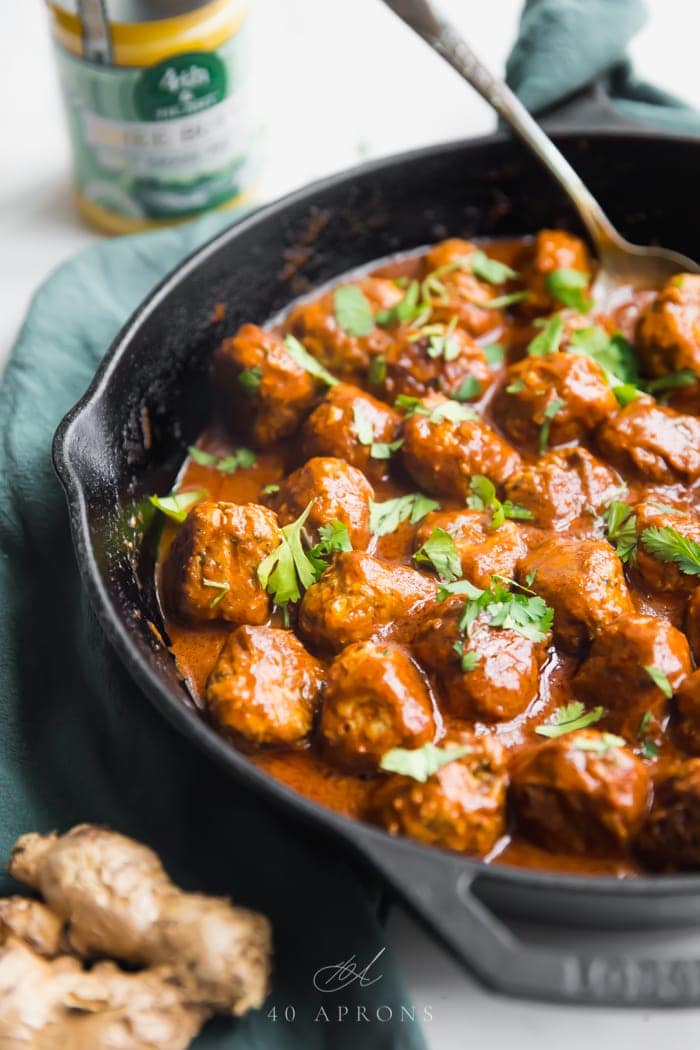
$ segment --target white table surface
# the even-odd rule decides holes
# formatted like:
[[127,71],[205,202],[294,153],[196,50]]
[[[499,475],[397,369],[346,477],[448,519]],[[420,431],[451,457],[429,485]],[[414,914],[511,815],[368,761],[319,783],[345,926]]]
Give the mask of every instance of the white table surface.
[[[346,167],[359,159],[491,129],[494,121],[486,106],[375,0],[256,0],[259,23],[259,102],[269,126],[269,163],[260,196],[268,200],[319,176]],[[97,237],[74,217],[69,197],[69,158],[44,14],[40,0],[0,0],[0,365],[11,347],[34,289],[54,267]],[[486,993],[398,907],[388,921],[387,940],[400,959],[418,1014],[428,1005],[434,1019],[424,1027],[433,1050],[462,1050],[487,1040],[495,1050],[517,1045],[519,1050],[541,1050],[542,1045],[580,1050],[603,1044],[647,1050],[693,1045],[697,1040],[700,1010],[643,1012],[567,1008],[508,1000]],[[700,76],[696,59],[700,12],[696,0],[647,0],[651,19],[631,46],[640,73],[700,106]],[[494,67],[501,68],[516,32],[520,0],[444,0],[444,7]],[[686,937],[685,952],[700,954],[700,935]],[[609,947],[610,937],[598,934],[592,939],[599,948]]]

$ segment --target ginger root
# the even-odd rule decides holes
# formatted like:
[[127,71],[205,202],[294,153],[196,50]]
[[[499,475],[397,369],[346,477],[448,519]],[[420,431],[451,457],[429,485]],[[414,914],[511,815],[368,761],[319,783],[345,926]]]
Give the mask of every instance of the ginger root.
[[218,1011],[239,1015],[263,1003],[269,978],[270,930],[266,918],[253,912],[231,906],[230,901],[182,891],[171,882],[154,851],[120,834],[89,825],[77,826],[63,836],[28,834],[17,840],[8,867],[11,875],[36,890],[65,925],[64,936],[70,951],[84,958],[112,958],[138,966],[168,965],[177,971],[184,985]]
[[127,974],[110,962],[101,963],[86,972],[77,959],[65,955],[48,961],[20,941],[10,937],[0,951],[0,1046],[5,1050],[173,1050],[185,1050],[211,1012],[204,1005],[188,1003],[168,967]]
[[[120,834],[90,825],[79,825],[62,836],[30,834],[18,839],[9,862],[10,874],[41,894],[45,903],[14,897],[0,902],[0,1047],[27,1050],[62,1047],[66,1050],[174,1050],[186,1047],[212,1012],[239,1015],[264,1003],[270,973],[271,935],[268,921],[257,913],[232,906],[228,900],[182,891],[170,881],[154,851]],[[106,958],[142,968],[126,974]],[[86,971],[80,959],[98,963]]]

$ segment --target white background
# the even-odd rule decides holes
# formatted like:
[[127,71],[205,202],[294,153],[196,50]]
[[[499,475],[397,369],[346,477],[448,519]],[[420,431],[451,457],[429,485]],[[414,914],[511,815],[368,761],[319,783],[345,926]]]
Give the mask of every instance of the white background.
[[[263,199],[275,197],[313,178],[345,167],[362,158],[489,130],[494,120],[481,100],[386,11],[378,0],[256,0],[260,28],[257,62],[259,108],[269,127],[269,161],[261,193]],[[0,363],[10,348],[33,290],[52,268],[97,237],[74,218],[69,197],[69,160],[42,0],[0,0]],[[642,1050],[695,1045],[699,1037],[700,1010],[650,1013],[567,1008],[508,1001],[484,992],[398,908],[388,925],[388,941],[397,953],[419,1012],[428,1003],[435,1019],[425,1028],[433,1050],[462,1050],[488,1044],[496,1050],[515,1044],[519,1050],[540,1050],[541,1046],[585,1050],[603,1044]],[[642,74],[700,106],[700,75],[697,62],[700,16],[697,0],[647,0],[651,19],[633,43],[631,54]],[[445,10],[493,67],[500,70],[517,31],[519,0],[443,0]],[[700,937],[693,937],[691,946],[700,955]]]

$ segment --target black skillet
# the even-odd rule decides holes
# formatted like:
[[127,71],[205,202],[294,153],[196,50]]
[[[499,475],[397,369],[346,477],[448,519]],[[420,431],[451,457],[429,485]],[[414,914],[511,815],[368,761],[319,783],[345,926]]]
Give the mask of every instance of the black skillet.
[[[211,406],[206,370],[215,344],[245,321],[264,323],[300,293],[368,262],[451,235],[491,237],[524,234],[545,226],[578,226],[560,192],[516,143],[498,136],[437,146],[375,162],[315,184],[261,210],[200,248],[159,285],[125,325],[108,352],[87,394],[62,422],[54,442],[55,465],[66,492],[79,568],[102,626],[132,676],[167,719],[244,784],[349,845],[371,864],[470,970],[489,985],[507,993],[573,1002],[679,1005],[700,1003],[700,959],[638,958],[531,947],[516,938],[494,913],[600,928],[672,928],[700,923],[700,875],[645,877],[630,880],[560,875],[493,866],[396,838],[310,802],[265,774],[223,741],[196,713],[168,652],[150,625],[160,623],[152,582],[155,525],[132,526],[134,504],[151,492],[166,492]],[[567,155],[623,234],[638,243],[658,243],[698,256],[697,186],[700,182],[700,141],[627,126],[594,91],[569,104],[567,113],[552,114],[548,126]],[[224,323],[212,324],[215,305],[228,305]]]

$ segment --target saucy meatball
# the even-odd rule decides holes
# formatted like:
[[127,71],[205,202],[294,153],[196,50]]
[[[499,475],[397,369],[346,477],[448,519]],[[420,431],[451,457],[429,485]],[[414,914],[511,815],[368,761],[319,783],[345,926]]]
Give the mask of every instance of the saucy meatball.
[[528,357],[510,366],[503,386],[493,404],[498,423],[512,440],[542,451],[549,447],[583,439],[600,423],[617,412],[618,403],[600,366],[589,357],[577,354],[556,352],[534,357]]
[[[386,329],[376,326],[365,336],[352,336],[340,326],[335,311],[335,292],[331,290],[317,299],[297,305],[290,313],[285,326],[286,330],[300,340],[308,351],[329,370],[344,378],[364,376],[373,358],[386,352],[394,338]],[[402,300],[404,293],[392,280],[373,277],[368,277],[352,283],[361,291],[374,313],[390,309]]]
[[406,652],[391,644],[362,641],[347,646],[334,660],[329,668],[321,712],[319,729],[325,753],[334,764],[350,771],[371,772],[377,769],[383,754],[394,748],[417,748],[433,740],[436,730],[432,701],[427,682],[418,667]]
[[212,379],[223,417],[233,430],[243,434],[255,447],[265,448],[295,432],[316,398],[317,384],[313,377],[288,354],[282,341],[279,337],[252,324],[242,326],[234,337],[223,341],[214,353]]
[[632,602],[619,558],[605,541],[593,539],[552,536],[527,554],[520,564],[519,577],[524,580],[532,579],[531,587],[554,609],[554,640],[566,651],[576,653],[604,626],[622,614],[633,612]]
[[451,396],[458,394],[461,401],[472,401],[482,396],[491,384],[493,375],[483,350],[466,332],[458,328],[448,334],[448,326],[442,326],[443,334],[421,337],[419,332],[410,329],[397,334],[395,341],[388,350],[374,380],[370,369],[370,383],[379,396],[392,403],[398,395],[423,397],[433,390]]
[[488,589],[493,575],[511,577],[517,564],[527,551],[518,527],[511,521],[506,521],[497,529],[490,528],[492,513],[467,509],[453,511],[434,511],[427,515],[416,532],[414,544],[416,552],[430,538],[435,528],[442,529],[453,538],[459,557],[464,577],[481,589]]
[[477,250],[477,245],[455,237],[439,243],[428,251],[424,259],[422,272],[423,278],[433,275],[443,289],[435,297],[431,294],[431,322],[451,323],[453,317],[457,317],[459,326],[472,336],[480,336],[500,326],[503,318],[500,312],[479,304],[488,303],[501,292],[492,285],[478,279],[471,269],[469,259]]
[[689,369],[700,375],[700,275],[688,274],[677,274],[669,279],[658,295],[641,317],[637,329],[637,349],[645,370],[651,376],[660,377],[668,373]]
[[370,504],[374,494],[373,489],[362,472],[336,457],[313,457],[303,466],[286,477],[271,501],[281,525],[286,525],[296,520],[313,499],[313,506],[306,521],[305,529],[314,543],[318,541],[318,528],[337,519],[346,526],[353,548],[360,549],[367,547],[370,536],[369,526]]
[[698,578],[683,572],[679,566],[672,562],[665,562],[656,557],[646,546],[642,537],[646,528],[669,528],[696,543],[700,543],[700,519],[693,513],[671,513],[660,508],[652,502],[646,502],[635,506],[637,531],[640,537],[636,552],[637,567],[649,587],[655,590],[674,592],[692,592],[697,586]]
[[528,312],[543,313],[556,309],[561,305],[550,293],[547,286],[547,278],[553,272],[560,269],[576,270],[590,276],[591,270],[591,262],[587,248],[581,239],[563,230],[545,229],[538,232],[520,267],[522,276],[530,291],[530,295],[523,305]]
[[668,778],[656,784],[652,809],[638,839],[637,846],[649,866],[658,869],[700,869],[700,758],[692,758],[681,763]]
[[[539,688],[539,668],[545,653],[545,645],[538,645],[509,628],[491,628],[483,617],[476,620],[468,638],[458,628],[464,609],[464,600],[454,596],[431,610],[417,629],[413,642],[413,652],[422,664],[436,672],[446,704],[453,715],[460,718],[490,722],[508,720],[522,713],[537,696]],[[468,670],[462,670],[462,653],[474,653],[474,665]]]
[[697,663],[700,664],[700,587],[696,586],[688,601],[685,617],[684,626],[685,632],[690,644],[692,652]]
[[659,405],[647,398],[638,398],[601,425],[597,434],[597,441],[602,454],[623,472],[629,472],[653,483],[672,484],[679,482],[692,484],[700,478],[700,421],[693,417]]
[[643,736],[656,742],[661,738],[667,714],[668,701],[657,680],[662,675],[674,690],[691,671],[691,657],[686,637],[667,621],[658,617],[639,614],[627,614],[604,626],[593,643],[589,655],[574,678],[574,693],[579,699],[606,707],[606,726],[622,734],[631,744]]
[[570,733],[529,748],[517,757],[510,770],[511,780],[510,798],[519,828],[542,847],[551,851],[565,850],[577,854],[600,854],[626,847],[635,837],[646,816],[650,792],[649,774],[642,761],[604,733],[589,729]]
[[431,494],[464,498],[469,495],[471,475],[485,474],[500,486],[519,466],[521,461],[517,452],[497,435],[494,430],[478,418],[441,418],[441,405],[456,405],[439,395],[433,395],[422,403],[423,411],[416,411],[405,421],[402,454],[405,467],[421,489]]
[[401,428],[401,417],[389,407],[357,387],[347,384],[341,384],[332,388],[306,421],[302,429],[302,457],[325,456],[338,457],[365,473],[372,481],[378,482],[387,475],[391,450],[385,447],[398,439]]
[[264,626],[240,626],[228,636],[206,685],[206,701],[209,714],[223,731],[244,746],[258,747],[274,745],[295,747],[303,744],[311,732],[317,702],[323,678],[322,666],[290,631]]
[[172,544],[163,568],[163,583],[168,609],[179,619],[196,623],[221,620],[236,624],[263,624],[271,613],[271,599],[259,583],[257,569],[261,561],[277,547],[279,540],[277,517],[270,509],[254,504],[239,505],[235,503],[203,501],[191,510]]
[[693,755],[700,755],[700,670],[695,670],[685,678],[677,689],[675,699],[676,728],[684,747]]
[[397,773],[378,783],[371,796],[367,816],[392,834],[406,836],[425,844],[479,856],[489,852],[506,830],[506,794],[508,781],[503,750],[496,739],[464,731],[450,734],[439,745],[446,750],[469,747],[468,753],[444,765],[423,783]]
[[436,594],[435,581],[408,567],[389,563],[360,552],[339,553],[320,580],[306,591],[300,606],[299,629],[311,644],[337,650],[353,642],[368,638],[390,623],[408,617]]
[[505,489],[506,497],[529,510],[533,514],[532,523],[543,528],[563,530],[583,515],[588,515],[590,522],[621,492],[620,477],[580,446],[549,451],[533,464],[524,464],[521,469],[507,479]]

